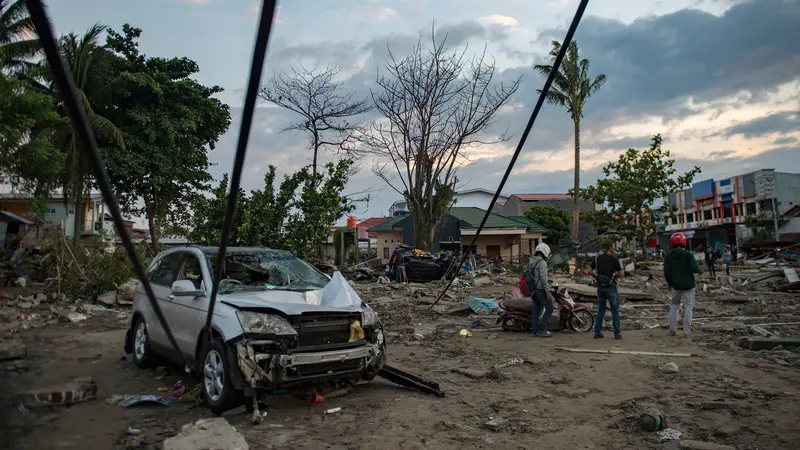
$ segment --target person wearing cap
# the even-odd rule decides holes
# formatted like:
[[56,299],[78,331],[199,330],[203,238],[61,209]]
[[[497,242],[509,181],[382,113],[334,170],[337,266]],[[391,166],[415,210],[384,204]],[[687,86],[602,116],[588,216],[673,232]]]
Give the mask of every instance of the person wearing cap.
[[688,338],[691,334],[692,313],[695,295],[696,282],[694,275],[702,272],[694,255],[686,249],[686,237],[681,233],[676,233],[671,236],[669,241],[671,249],[664,258],[664,275],[668,285],[671,289],[671,299],[669,315],[669,335],[676,336],[678,310],[682,302],[684,311],[683,330],[684,336]]
[[[550,291],[550,286],[548,282],[548,270],[547,261],[551,254],[550,248],[546,243],[541,243],[536,246],[533,257],[530,262],[528,270],[533,278],[535,287],[531,288],[533,305],[532,310],[532,334],[536,337],[552,337],[551,332],[547,330],[554,307],[553,305],[554,299]],[[542,313],[542,309],[544,311],[540,321],[539,316]]]

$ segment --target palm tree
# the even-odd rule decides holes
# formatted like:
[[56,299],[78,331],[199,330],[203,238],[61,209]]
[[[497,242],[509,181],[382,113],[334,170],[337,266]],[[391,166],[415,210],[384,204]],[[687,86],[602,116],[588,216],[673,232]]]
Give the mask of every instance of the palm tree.
[[[100,37],[107,27],[96,24],[88,29],[82,37],[72,33],[61,37],[59,43],[62,55],[74,79],[77,92],[99,145],[105,144],[125,149],[123,134],[112,122],[101,114],[111,103],[110,90],[119,79],[111,67],[112,54],[100,43]],[[65,201],[73,200],[75,207],[74,243],[78,244],[84,220],[84,199],[91,187],[91,175],[85,161],[85,151],[71,123],[57,133],[56,144],[66,155],[66,160],[63,187]],[[61,104],[61,98],[52,80],[47,80],[50,90],[54,93],[62,115],[67,115]]]
[[15,73],[35,63],[31,60],[41,52],[41,46],[38,38],[33,38],[35,34],[33,25],[28,13],[24,0],[0,0],[0,73]]
[[[571,240],[578,242],[579,220],[578,197],[580,185],[580,121],[583,116],[583,108],[587,99],[601,88],[606,81],[606,76],[602,73],[592,80],[589,74],[589,61],[585,59],[580,60],[577,42],[571,41],[566,54],[549,90],[546,99],[548,103],[566,107],[574,124],[574,151],[575,165],[574,169],[573,206]],[[533,69],[545,76],[549,76],[553,69],[552,65],[536,65]],[[557,41],[553,41],[550,53],[551,61],[555,60],[561,49],[561,44]],[[541,93],[541,89],[536,91]]]

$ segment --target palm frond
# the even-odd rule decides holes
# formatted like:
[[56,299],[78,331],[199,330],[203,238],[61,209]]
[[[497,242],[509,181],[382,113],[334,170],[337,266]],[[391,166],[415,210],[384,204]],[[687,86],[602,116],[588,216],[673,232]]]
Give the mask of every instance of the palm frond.
[[98,140],[106,141],[115,145],[124,150],[125,148],[124,135],[120,129],[116,127],[113,123],[104,117],[96,114],[90,115],[90,123],[93,131]]

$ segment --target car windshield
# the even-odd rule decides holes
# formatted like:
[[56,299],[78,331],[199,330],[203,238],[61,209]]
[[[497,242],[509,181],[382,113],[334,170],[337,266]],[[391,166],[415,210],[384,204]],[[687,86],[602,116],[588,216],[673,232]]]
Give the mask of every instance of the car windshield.
[[[227,254],[224,261],[223,274],[219,289],[222,294],[240,291],[265,290],[288,290],[305,291],[322,289],[330,280],[316,268],[288,252],[264,250],[255,250],[250,252],[240,252]],[[213,272],[218,259],[216,255],[209,258],[210,270]]]

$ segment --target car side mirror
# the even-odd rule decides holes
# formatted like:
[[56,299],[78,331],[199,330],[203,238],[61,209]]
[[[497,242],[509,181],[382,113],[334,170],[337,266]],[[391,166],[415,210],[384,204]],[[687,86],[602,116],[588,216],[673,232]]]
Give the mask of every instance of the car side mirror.
[[201,296],[205,295],[205,291],[196,288],[194,284],[191,280],[176,280],[172,285],[171,291],[174,296],[193,297]]

